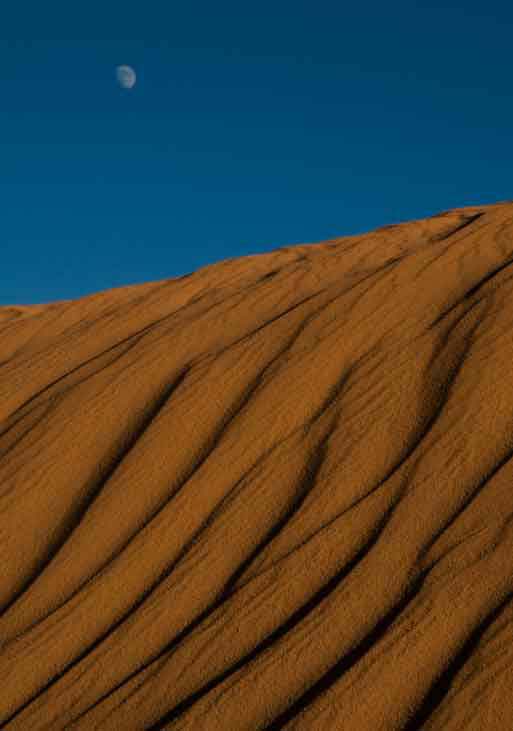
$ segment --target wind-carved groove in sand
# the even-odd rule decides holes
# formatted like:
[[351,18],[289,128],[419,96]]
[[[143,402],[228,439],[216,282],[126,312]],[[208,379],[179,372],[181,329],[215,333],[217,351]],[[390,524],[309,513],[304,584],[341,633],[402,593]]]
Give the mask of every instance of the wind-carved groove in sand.
[[[418,596],[432,567],[421,567],[411,566],[409,579],[397,596],[397,600],[355,645],[342,653],[335,663],[303,693],[294,699],[291,695],[292,689],[289,690],[290,704],[273,719],[260,728],[275,731],[283,728],[320,696],[328,690],[370,650],[379,642],[404,611]],[[177,728],[189,728],[189,720],[199,728],[206,728],[202,722],[208,709],[190,719],[186,717],[184,726],[180,722],[180,716],[214,688],[209,685],[207,689],[177,706],[158,723],[150,727],[151,731],[167,728],[167,723],[177,720]],[[408,479],[398,492],[383,524],[371,547],[375,546],[389,524],[393,514],[407,492]],[[217,704],[226,690],[215,696],[210,705],[211,710]],[[370,547],[360,559],[367,558],[370,554]],[[417,459],[416,467],[420,463]]]
[[[371,632],[358,647],[342,660],[335,665],[325,676],[304,695],[299,700],[294,706],[278,717],[275,721],[264,728],[282,728],[283,723],[291,719],[303,708],[316,697],[323,692],[361,657],[365,654],[368,649],[382,637],[387,628],[408,604],[418,593],[424,581],[428,569],[424,569],[415,577],[409,587],[406,594],[384,619],[380,621],[376,629]],[[166,716],[165,720],[168,721],[172,719]],[[176,718],[176,712],[172,717]]]
[[479,645],[486,632],[501,615],[512,601],[513,593],[507,596],[475,629],[469,636],[466,642],[460,650],[452,659],[443,673],[432,686],[421,704],[404,727],[404,731],[415,731],[424,727],[427,722],[431,721],[450,691],[454,681],[466,663],[471,661],[473,654]]
[[[50,393],[54,388],[94,362],[103,358],[127,343],[126,349],[106,363],[88,373],[85,377],[72,382],[72,384],[56,394],[55,399],[60,397],[69,390],[91,377],[100,370],[113,364],[137,345],[145,335],[152,331],[165,321],[173,318],[183,310],[208,296],[208,292],[199,297],[193,298],[177,309],[153,322],[141,329],[136,331],[103,351],[92,356],[42,388],[19,406],[3,423],[8,425],[0,432],[0,444],[4,436],[14,428],[35,409],[40,406],[39,399],[45,395],[51,403],[54,398]],[[295,303],[241,338],[240,341],[247,339],[260,330],[282,318],[302,305],[318,297],[321,292],[316,292]],[[0,459],[19,443],[24,436],[42,421],[38,417],[27,429],[4,453],[0,453]],[[213,304],[200,314],[205,315],[216,306],[224,304],[225,300]],[[265,274],[254,285],[253,289],[268,278]],[[246,298],[247,292],[242,294],[238,291],[233,293],[232,297],[241,296]],[[227,350],[239,341],[235,341],[226,347]],[[48,409],[52,408],[50,403]]]
[[[82,362],[42,388],[19,406],[4,421],[8,426],[0,432],[0,440],[23,419],[32,412],[33,402],[38,402],[41,397],[46,395],[51,401],[53,398],[51,392],[54,387],[64,382],[83,369],[108,355],[122,346],[126,346],[120,354],[116,354],[111,360],[101,364],[98,369],[89,373],[83,378],[72,382],[71,389],[86,380],[102,369],[113,364],[137,345],[146,334],[171,316],[167,315],[124,338],[120,341]],[[36,403],[36,408],[40,403]],[[61,395],[60,391],[57,396]]]
[[199,700],[230,677],[247,666],[257,657],[274,645],[324,602],[369,553],[378,540],[389,521],[401,498],[401,491],[399,491],[389,508],[378,523],[368,541],[347,564],[339,571],[318,591],[305,604],[300,607],[282,624],[251,651],[216,677],[211,680],[204,686],[170,710],[154,724],[148,727],[146,731],[163,731],[168,723],[176,720]]
[[[339,300],[368,280],[378,280],[370,283],[368,287],[363,290],[362,295],[366,295],[375,287],[378,282],[388,274],[388,269],[399,262],[395,259],[392,261],[386,262],[383,267],[366,272],[358,278],[356,282],[351,282],[348,286],[341,289],[337,289],[336,294],[328,299],[314,310],[306,315],[305,319],[294,336],[294,341],[297,340],[298,336],[310,325],[314,322],[317,317],[322,315],[327,308]],[[318,290],[295,303],[257,327],[215,353],[216,355],[220,355],[234,346],[249,339],[266,328],[282,319],[305,304],[325,296],[328,290]],[[294,343],[293,341],[288,348],[291,349]]]
[[[437,252],[424,264],[416,272],[414,276],[417,280],[425,272],[432,267],[435,262],[439,262],[455,246],[461,247],[463,241],[471,237],[476,238],[478,233],[482,235],[484,230],[492,226],[494,224],[485,220],[482,225],[477,228],[469,230],[463,233],[463,235],[452,240],[452,236],[445,239],[446,243],[442,250]],[[430,243],[436,244],[441,243],[432,238]]]
[[[340,411],[340,406],[331,417],[331,421],[309,464],[301,484],[296,493],[296,497],[283,517],[268,532],[226,584],[223,594],[227,596],[243,586],[245,582],[239,583],[250,566],[283,531],[299,511],[314,488],[328,448],[330,438],[339,427]],[[324,415],[337,406],[338,399],[356,371],[359,364],[369,356],[368,352],[351,364],[330,390],[319,407],[304,427],[308,431]],[[281,557],[280,561],[291,553],[290,552]],[[259,570],[254,576],[258,576],[263,570]],[[271,566],[277,565],[274,562]],[[270,568],[266,566],[264,570]]]
[[[306,541],[271,566],[267,567],[256,576],[250,579],[242,587],[237,587],[229,594],[223,593],[221,597],[182,632],[161,650],[156,657],[140,666],[138,670],[128,676],[108,693],[74,719],[75,721],[84,716],[94,707],[107,698],[119,688],[151,665],[157,662],[166,655],[170,655],[187,637],[191,636],[197,628],[201,630],[202,623],[206,620],[227,601],[240,592],[244,592],[254,581],[260,579],[263,574],[272,573],[274,566],[287,560],[290,556],[303,548],[308,541]],[[351,571],[363,555],[364,551],[357,551],[358,558],[349,560],[344,568],[336,572],[339,577]],[[348,511],[344,511],[331,520],[326,525],[322,525],[316,533],[322,533],[341,518]],[[220,674],[215,682],[208,684],[208,688],[215,686],[232,672],[231,670]],[[233,673],[246,662],[242,660],[236,662],[233,666]],[[201,697],[205,693],[201,690],[191,696],[191,704],[197,697]],[[262,648],[269,646],[267,638],[262,646]],[[250,653],[252,657],[258,654],[258,649]],[[304,605],[310,607],[310,600]],[[185,705],[189,707],[189,703],[184,701]],[[182,709],[182,702],[178,705]],[[258,643],[259,648],[262,643]],[[234,582],[230,581],[230,585]]]
[[304,710],[327,691],[364,657],[367,652],[386,635],[388,630],[420,593],[426,578],[427,569],[417,576],[407,590],[394,607],[385,614],[363,640],[347,653],[301,696],[276,718],[264,727],[266,731],[281,731]]
[[[194,618],[154,656],[142,663],[132,672],[99,699],[94,705],[87,708],[72,720],[75,722],[86,715],[93,707],[113,694],[118,688],[165,655],[170,653],[177,647],[189,636],[193,633],[195,629],[212,616],[230,597],[233,592],[228,592],[227,587],[232,585],[240,569],[233,571],[232,577],[225,583],[225,589],[221,585],[215,597],[199,615]],[[208,526],[213,524],[218,514],[222,514],[224,508],[240,488],[251,476],[280,446],[290,439],[291,435],[276,444],[260,457],[258,461],[245,473],[209,516],[201,527],[201,534]],[[308,471],[308,476],[303,479],[297,487],[296,492],[297,497],[292,499],[291,505],[295,506],[305,488],[305,482],[309,482],[309,488],[313,487],[315,477],[312,473],[312,466],[310,465]],[[176,562],[176,567],[187,554],[189,550],[196,542],[200,534],[193,536],[188,545],[184,547],[183,553]],[[324,451],[326,442],[334,427],[329,427],[324,437],[320,439],[317,451]],[[303,427],[299,427],[296,431],[300,431]],[[282,524],[282,519],[277,523]],[[289,516],[289,510],[285,514]],[[320,466],[319,462],[316,472]]]
[[425,545],[419,555],[419,560],[422,560],[434,544],[456,521],[463,513],[479,496],[486,486],[500,471],[504,467],[513,459],[513,447],[500,458],[489,469],[481,478],[473,490],[470,491],[454,514],[440,524],[439,528],[433,535],[429,542]]
[[[113,365],[139,344],[145,333],[154,327],[151,326],[94,356],[61,377],[32,397],[11,416],[6,421],[14,420],[0,434],[0,445],[5,437],[32,414],[42,409],[43,413],[36,416],[12,442],[5,448],[0,448],[0,460],[5,457],[31,432],[51,413],[56,404],[69,392],[103,370]],[[57,384],[63,384],[62,388],[54,396],[51,391]],[[120,348],[122,352],[116,353],[109,359],[110,354]],[[79,376],[82,370],[86,371],[85,375]],[[93,366],[90,371],[87,366]],[[69,384],[64,383],[69,379]]]
[[[200,526],[183,547],[175,559],[153,583],[137,600],[130,610],[109,627],[109,630],[92,643],[61,671],[56,674],[33,696],[24,702],[7,718],[0,722],[0,729],[2,729],[14,719],[64,676],[70,670],[101,645],[104,640],[115,632],[125,621],[129,616],[133,615],[159,585],[169,576],[180,563],[207,527],[212,524],[216,517],[222,510],[225,503],[230,500],[231,495],[260,465],[279,445],[275,445],[266,452],[248,469],[214,509],[204,520]],[[169,647],[175,646],[187,636],[198,623],[206,618],[221,604],[225,601],[226,596],[221,595],[198,617],[188,625],[169,643]],[[144,666],[148,665],[157,658],[153,657]],[[140,666],[136,672],[140,672]],[[110,695],[111,690],[105,697]]]
[[[97,359],[101,358],[122,345],[129,343],[128,351],[132,349],[130,341],[135,338],[139,340],[166,321],[172,320],[203,300],[208,299],[211,295],[211,290],[195,295],[177,308],[133,332],[102,351],[93,355],[67,371],[44,386],[14,409],[3,421],[11,421],[20,411],[24,412],[27,407],[57,385]],[[233,297],[240,296],[241,292],[237,291],[224,298],[214,302],[198,314],[200,318],[207,314],[216,307],[223,304]],[[0,430],[0,439],[4,432]],[[162,286],[166,286],[166,282]]]
[[[484,286],[502,271],[508,268],[513,262],[513,258],[510,258],[493,269],[480,279],[465,292],[462,297],[457,300],[445,309],[430,323],[429,327],[432,328],[439,324],[446,317],[471,298]],[[476,301],[478,302],[490,295],[487,293],[480,299]]]
[[[206,620],[228,600],[232,594],[238,592],[239,588],[230,589],[235,583],[241,571],[254,554],[253,551],[239,568],[235,570],[230,578],[220,590],[213,601],[176,636],[161,649],[157,656],[149,659],[102,697],[102,701],[109,696],[119,687],[163,656],[169,653],[189,636]],[[336,415],[332,416],[331,423],[324,430],[324,435],[320,439],[314,452],[314,456],[308,465],[307,472],[301,480],[297,487],[289,508],[286,511],[283,518],[279,519],[270,532],[267,541],[271,539],[272,535],[278,532],[299,508],[307,494],[311,492],[315,485],[316,477],[321,466],[327,443],[336,426]],[[291,435],[275,445],[266,453],[261,458],[230,492],[216,509],[215,514],[223,510],[223,504],[231,500],[231,495],[240,483],[245,482],[255,470],[268,456],[279,448],[282,444],[290,439]],[[335,393],[341,390],[347,379],[346,373],[326,399],[326,404],[331,403],[335,397]],[[88,713],[89,707],[73,720],[75,721]],[[209,524],[215,519],[216,515],[211,513]],[[300,431],[311,427],[309,425],[296,429]],[[315,418],[320,417],[324,412],[319,409],[319,413]]]
[[324,460],[329,440],[336,427],[336,417],[332,417],[332,422],[328,428],[306,470],[305,474],[298,487],[295,498],[281,519],[276,522],[228,580],[222,592],[222,600],[232,594],[241,578],[248,568],[259,555],[282,531],[285,527],[298,512],[309,494],[314,490],[319,472]]
[[450,661],[447,667],[440,677],[436,680],[420,705],[403,728],[403,731],[416,731],[423,728],[448,694],[454,679],[465,664],[471,657],[487,629],[493,624],[513,598],[513,592],[506,596],[496,608],[486,616],[476,628],[472,631],[463,647],[459,651]]
[[[42,424],[52,411],[53,407],[53,401],[49,400],[33,407],[27,415],[33,415],[30,420],[23,416],[7,428],[0,437],[0,444],[4,444],[0,448],[0,461],[9,455],[14,449],[20,445],[24,438],[34,431]],[[21,424],[25,419],[28,423]],[[22,428],[17,430],[19,424]]]
[[478,213],[465,217],[464,217],[462,221],[448,231],[438,235],[433,236],[431,240],[434,241],[442,241],[447,239],[451,237],[457,233],[468,227],[473,223],[481,218],[485,215],[484,212],[478,212]]
[[[462,344],[450,359],[449,363],[439,366],[440,372],[435,379],[438,384],[435,390],[434,403],[428,407],[426,413],[420,415],[420,425],[416,434],[412,436],[401,452],[398,459],[379,481],[342,512],[336,515],[335,519],[353,509],[383,487],[399,472],[404,468],[423,444],[442,414],[449,398],[455,382],[469,352],[474,334],[486,315],[485,312],[471,327],[469,331],[463,338]],[[476,302],[453,323],[447,329],[440,337],[439,342],[426,367],[427,379],[432,380],[435,365],[444,351],[448,349],[449,345],[454,345],[451,341],[451,336],[463,320],[478,303]],[[265,570],[273,567],[291,553],[289,551],[277,561],[265,566]],[[296,545],[294,551],[313,536],[307,536],[302,542]]]
[[189,370],[189,366],[186,366],[173,381],[162,390],[140,415],[137,423],[130,434],[126,436],[124,445],[117,453],[111,455],[104,470],[92,483],[86,491],[85,497],[81,503],[68,518],[64,532],[59,541],[51,547],[36,569],[23,585],[0,610],[0,614],[7,611],[27,590],[51,561],[70,536],[102,489],[134,446],[166,404],[173,393],[180,385],[185,378]]
[[[317,689],[310,688],[297,706],[289,709],[279,717],[279,722],[264,727],[273,730],[285,728],[290,731],[302,728],[331,728],[330,711],[336,708],[344,709],[344,699],[356,685],[375,691],[369,683],[368,676],[383,677],[384,688],[395,673],[385,659],[388,653],[400,665],[403,656],[407,654],[409,643],[418,641],[418,637],[429,633],[430,622],[437,621],[436,612],[433,606],[439,597],[434,592],[434,598],[422,591],[432,568],[443,560],[440,556],[431,566],[423,568],[415,578],[408,593],[379,625],[379,634],[365,639],[365,644],[372,639],[365,652],[360,653],[353,667],[341,670],[338,663],[329,672]],[[495,619],[513,594],[509,591],[494,602],[484,618],[478,619],[462,644],[446,648],[439,645],[440,656],[444,659],[442,673],[431,673],[431,682],[425,691],[416,697],[399,699],[394,692],[397,688],[390,687],[391,699],[396,700],[388,705],[386,717],[371,710],[369,714],[375,721],[372,725],[364,728],[377,728],[376,717],[383,721],[383,727],[412,731],[425,727],[418,724],[421,715],[423,724],[429,715],[429,710],[436,710],[435,695],[441,700],[440,680],[444,689],[454,675],[452,670],[459,669],[468,655],[468,640],[475,647],[476,633],[480,636]],[[357,713],[362,709],[361,717],[365,717],[374,704],[363,692]],[[492,551],[493,547],[466,566],[463,573],[479,563]],[[346,728],[341,717],[340,728]],[[402,653],[396,650],[402,644]],[[366,651],[369,655],[365,663]],[[446,605],[446,609],[450,611],[451,607]]]
[[[405,731],[423,728],[427,720],[438,707],[451,688],[452,681],[475,649],[487,628],[493,623],[513,597],[511,588],[495,601],[492,593],[490,599],[490,607],[477,622],[462,644],[446,654],[442,647],[441,655],[444,659],[442,674],[434,673],[430,682],[416,701],[407,703],[409,722],[399,727]],[[407,645],[406,637],[424,623],[429,626],[429,614],[436,620],[436,614],[429,605],[444,593],[445,586],[441,583],[438,590],[424,596],[423,600],[426,606],[423,612],[419,603],[416,607],[413,601],[409,618],[407,612],[408,603],[401,602],[400,612],[393,611],[390,616],[391,622],[380,635],[373,638],[368,650],[374,652],[374,656],[361,671],[360,679],[356,676],[337,692],[336,701],[341,706],[351,682],[364,684],[363,678],[375,667],[383,666],[387,653],[393,654],[390,644],[402,642]],[[330,671],[316,693],[311,687],[297,708],[286,712],[283,717],[283,721],[291,721],[314,701],[321,698],[344,674],[337,665],[336,671]],[[480,551],[463,566],[462,573],[471,569],[494,552],[513,521],[513,513],[497,531],[490,544]],[[414,592],[410,596],[410,600],[416,599],[424,585],[427,577],[438,564],[446,561],[448,555],[455,549],[454,545],[427,564],[420,565],[420,571],[413,579]],[[332,699],[325,698],[323,703],[318,705],[318,714],[329,712],[329,706]],[[386,636],[386,629],[392,630],[388,633],[388,647],[382,644],[379,651],[380,640]],[[300,722],[297,726],[293,722],[287,729],[303,728]],[[271,724],[268,728],[283,728],[282,724]],[[422,557],[427,551],[423,548],[418,555]],[[313,718],[313,714],[304,721],[305,725]],[[315,728],[325,728],[316,721]],[[447,587],[453,582],[447,579]],[[466,536],[457,543],[465,542]],[[459,515],[466,506],[457,511]],[[363,701],[363,705],[369,701]]]

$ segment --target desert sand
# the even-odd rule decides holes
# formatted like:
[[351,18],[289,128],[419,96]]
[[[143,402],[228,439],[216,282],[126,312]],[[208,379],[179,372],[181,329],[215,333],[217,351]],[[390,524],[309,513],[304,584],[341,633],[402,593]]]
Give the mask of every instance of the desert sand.
[[224,261],[180,278],[104,292],[81,299],[38,306],[0,308],[0,728],[12,731],[108,731],[305,729],[491,731],[513,728],[513,391],[513,202],[456,210],[360,235],[278,249],[271,253]]

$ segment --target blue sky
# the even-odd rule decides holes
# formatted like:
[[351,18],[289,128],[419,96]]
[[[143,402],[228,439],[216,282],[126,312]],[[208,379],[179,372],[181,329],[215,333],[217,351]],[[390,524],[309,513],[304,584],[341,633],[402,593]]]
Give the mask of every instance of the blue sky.
[[[510,47],[513,27],[513,5],[506,3],[465,1],[457,4],[397,2],[346,3],[325,1],[195,2],[34,2],[5,3],[0,31],[0,304],[31,303],[70,298],[120,285],[177,276],[220,259],[270,250],[279,246],[361,232],[389,223],[429,215],[454,206],[490,203],[513,198],[513,83]],[[118,87],[114,70],[119,64],[131,64],[139,75],[131,92]]]

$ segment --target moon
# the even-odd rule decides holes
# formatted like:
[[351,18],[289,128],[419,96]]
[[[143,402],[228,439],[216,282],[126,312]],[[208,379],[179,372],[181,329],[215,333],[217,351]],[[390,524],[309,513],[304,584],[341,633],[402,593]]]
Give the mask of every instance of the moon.
[[125,65],[121,65],[116,68],[116,77],[119,84],[122,88],[127,89],[131,89],[135,86],[137,78],[135,70],[131,66]]

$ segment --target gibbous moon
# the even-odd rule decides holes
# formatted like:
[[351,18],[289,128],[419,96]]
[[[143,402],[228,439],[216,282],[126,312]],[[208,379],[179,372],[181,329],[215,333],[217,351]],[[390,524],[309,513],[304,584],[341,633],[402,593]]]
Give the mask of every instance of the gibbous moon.
[[137,78],[135,72],[133,68],[127,65],[121,65],[116,68],[116,77],[119,84],[122,88],[127,89],[131,89],[135,86]]

